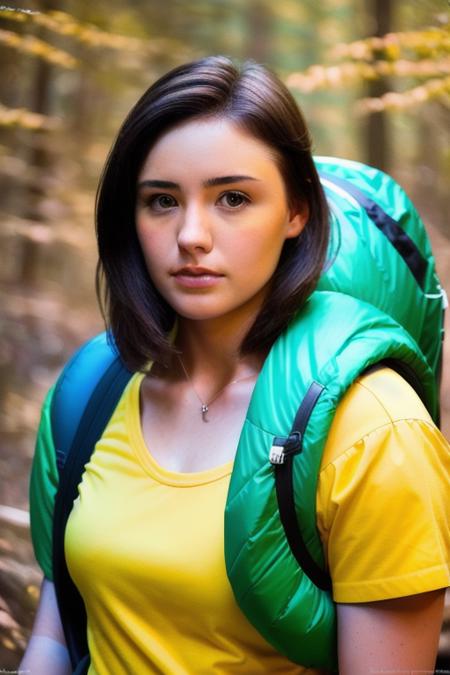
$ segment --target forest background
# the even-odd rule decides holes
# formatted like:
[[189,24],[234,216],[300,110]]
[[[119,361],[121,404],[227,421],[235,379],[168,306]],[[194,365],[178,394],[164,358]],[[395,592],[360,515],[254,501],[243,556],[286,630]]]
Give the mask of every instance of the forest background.
[[[93,217],[96,183],[109,148],[122,119],[142,91],[160,74],[181,62],[213,53],[256,59],[273,67],[292,89],[311,126],[316,154],[344,157],[366,162],[390,172],[410,194],[429,229],[443,286],[450,288],[450,229],[447,221],[450,167],[448,112],[450,101],[450,60],[449,3],[445,0],[277,0],[133,0],[97,0],[93,3],[80,0],[26,0],[0,7],[0,174],[1,178],[0,289],[0,668],[16,668],[26,641],[36,603],[40,579],[28,536],[28,477],[42,399],[66,359],[81,342],[103,329],[94,294],[95,244]],[[444,433],[450,432],[450,405],[449,342],[445,351],[442,396]],[[440,666],[449,665],[450,655],[448,610],[440,647]]]

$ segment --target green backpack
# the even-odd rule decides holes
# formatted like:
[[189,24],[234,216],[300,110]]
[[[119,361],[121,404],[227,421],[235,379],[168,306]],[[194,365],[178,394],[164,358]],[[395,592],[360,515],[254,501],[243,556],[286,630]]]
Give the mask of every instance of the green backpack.
[[[396,369],[416,389],[435,421],[439,422],[438,394],[441,363],[445,294],[439,284],[427,234],[411,202],[400,187],[386,174],[358,163],[328,158],[315,158],[331,209],[332,223],[329,264],[312,296],[273,346],[256,383],[237,450],[225,513],[225,558],[228,576],[239,606],[264,637],[291,660],[304,666],[334,669],[337,663],[335,610],[316,524],[315,501],[318,473],[325,441],[338,403],[358,374],[381,361]],[[53,573],[59,607],[74,672],[86,672],[89,662],[86,634],[86,616],[83,602],[67,571],[64,554],[64,531],[84,468],[132,373],[123,366],[110,335],[103,333],[87,343],[69,361],[47,399],[49,424],[41,425],[40,434],[47,434],[54,447],[59,479],[53,518]],[[35,456],[32,472],[39,474],[39,458]],[[38,497],[30,495],[32,523],[34,499]]]

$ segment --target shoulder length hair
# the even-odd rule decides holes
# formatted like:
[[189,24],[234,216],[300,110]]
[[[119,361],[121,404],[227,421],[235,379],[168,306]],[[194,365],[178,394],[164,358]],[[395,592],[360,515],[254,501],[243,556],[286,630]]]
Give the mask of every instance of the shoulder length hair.
[[269,348],[314,289],[322,270],[327,252],[329,232],[329,214],[326,200],[311,154],[311,138],[302,115],[293,97],[283,83],[265,66],[249,61],[238,67],[226,56],[213,56],[177,67],[156,81],[143,95],[128,114],[109,153],[99,184],[96,205],[96,227],[99,255],[96,280],[97,294],[106,324],[126,365],[132,370],[142,370],[151,359],[168,365],[175,351],[167,336],[176,318],[173,310],[155,288],[148,273],[136,233],[135,210],[138,174],[147,155],[159,137],[179,123],[198,118],[219,117],[227,119],[271,147],[286,185],[290,206],[307,203],[310,217],[299,237],[286,240],[264,304],[241,345],[241,355]]

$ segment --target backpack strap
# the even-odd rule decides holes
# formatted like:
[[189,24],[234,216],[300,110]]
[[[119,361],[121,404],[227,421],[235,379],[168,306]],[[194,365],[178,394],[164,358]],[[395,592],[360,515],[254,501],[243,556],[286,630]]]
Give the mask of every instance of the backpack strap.
[[425,259],[415,243],[395,220],[384,211],[379,204],[378,204],[350,181],[346,179],[320,171],[319,175],[324,181],[328,181],[342,189],[354,198],[365,211],[377,228],[384,234],[404,260],[419,285],[423,290],[425,276],[427,269],[427,260]]
[[[275,437],[269,455],[269,460],[273,466],[277,501],[280,518],[290,549],[302,570],[316,586],[322,590],[328,591],[332,589],[331,577],[314,559],[310,553],[304,539],[299,523],[295,501],[293,467],[294,456],[302,452],[303,438],[308,422],[316,404],[325,387],[317,382],[313,381],[306,393],[297,411],[290,433],[288,437]],[[367,369],[366,373],[380,367],[388,367],[396,371],[415,389],[417,394],[424,400],[423,385],[413,369],[396,359],[386,359]]]
[[293,469],[293,457],[302,451],[303,436],[313,409],[324,389],[322,385],[314,381],[310,386],[297,412],[289,437],[285,438],[278,437],[274,439],[269,458],[274,467],[276,492],[280,517],[290,548],[300,567],[316,586],[323,590],[331,590],[331,577],[315,561],[309,552],[299,527],[294,498]]
[[[108,346],[108,364],[93,387],[87,387],[88,393],[87,402],[75,399],[81,392],[76,387],[76,381],[66,379],[64,388],[57,390],[60,398],[55,400],[55,408],[61,416],[66,406],[66,415],[70,415],[71,409],[67,407],[72,401],[82,412],[78,426],[74,429],[72,438],[60,435],[59,442],[56,447],[59,476],[59,485],[55,500],[53,527],[53,565],[55,590],[67,645],[74,671],[79,674],[86,672],[89,665],[89,655],[87,641],[87,624],[85,607],[82,599],[68,572],[64,552],[64,539],[66,523],[78,493],[78,487],[85,467],[125,388],[132,375],[125,367],[117,353]],[[83,369],[82,351],[67,365],[72,370],[76,364]],[[81,374],[86,379],[92,378],[92,372],[86,369]],[[100,373],[94,372],[97,379]],[[57,429],[54,436],[58,437]],[[103,342],[102,349],[106,348]]]

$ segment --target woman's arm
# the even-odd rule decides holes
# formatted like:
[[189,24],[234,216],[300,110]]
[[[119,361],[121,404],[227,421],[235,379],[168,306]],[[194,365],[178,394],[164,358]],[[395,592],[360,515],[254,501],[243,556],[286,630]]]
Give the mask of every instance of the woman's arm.
[[68,652],[66,646],[53,583],[44,578],[41,588],[40,600],[30,640],[19,668],[21,672],[29,672],[35,675],[69,675],[72,671]]
[[393,675],[409,674],[413,672],[434,673],[439,639],[443,616],[445,589],[437,590],[406,597],[358,604],[337,604],[339,671],[340,675],[378,675],[389,673]]

